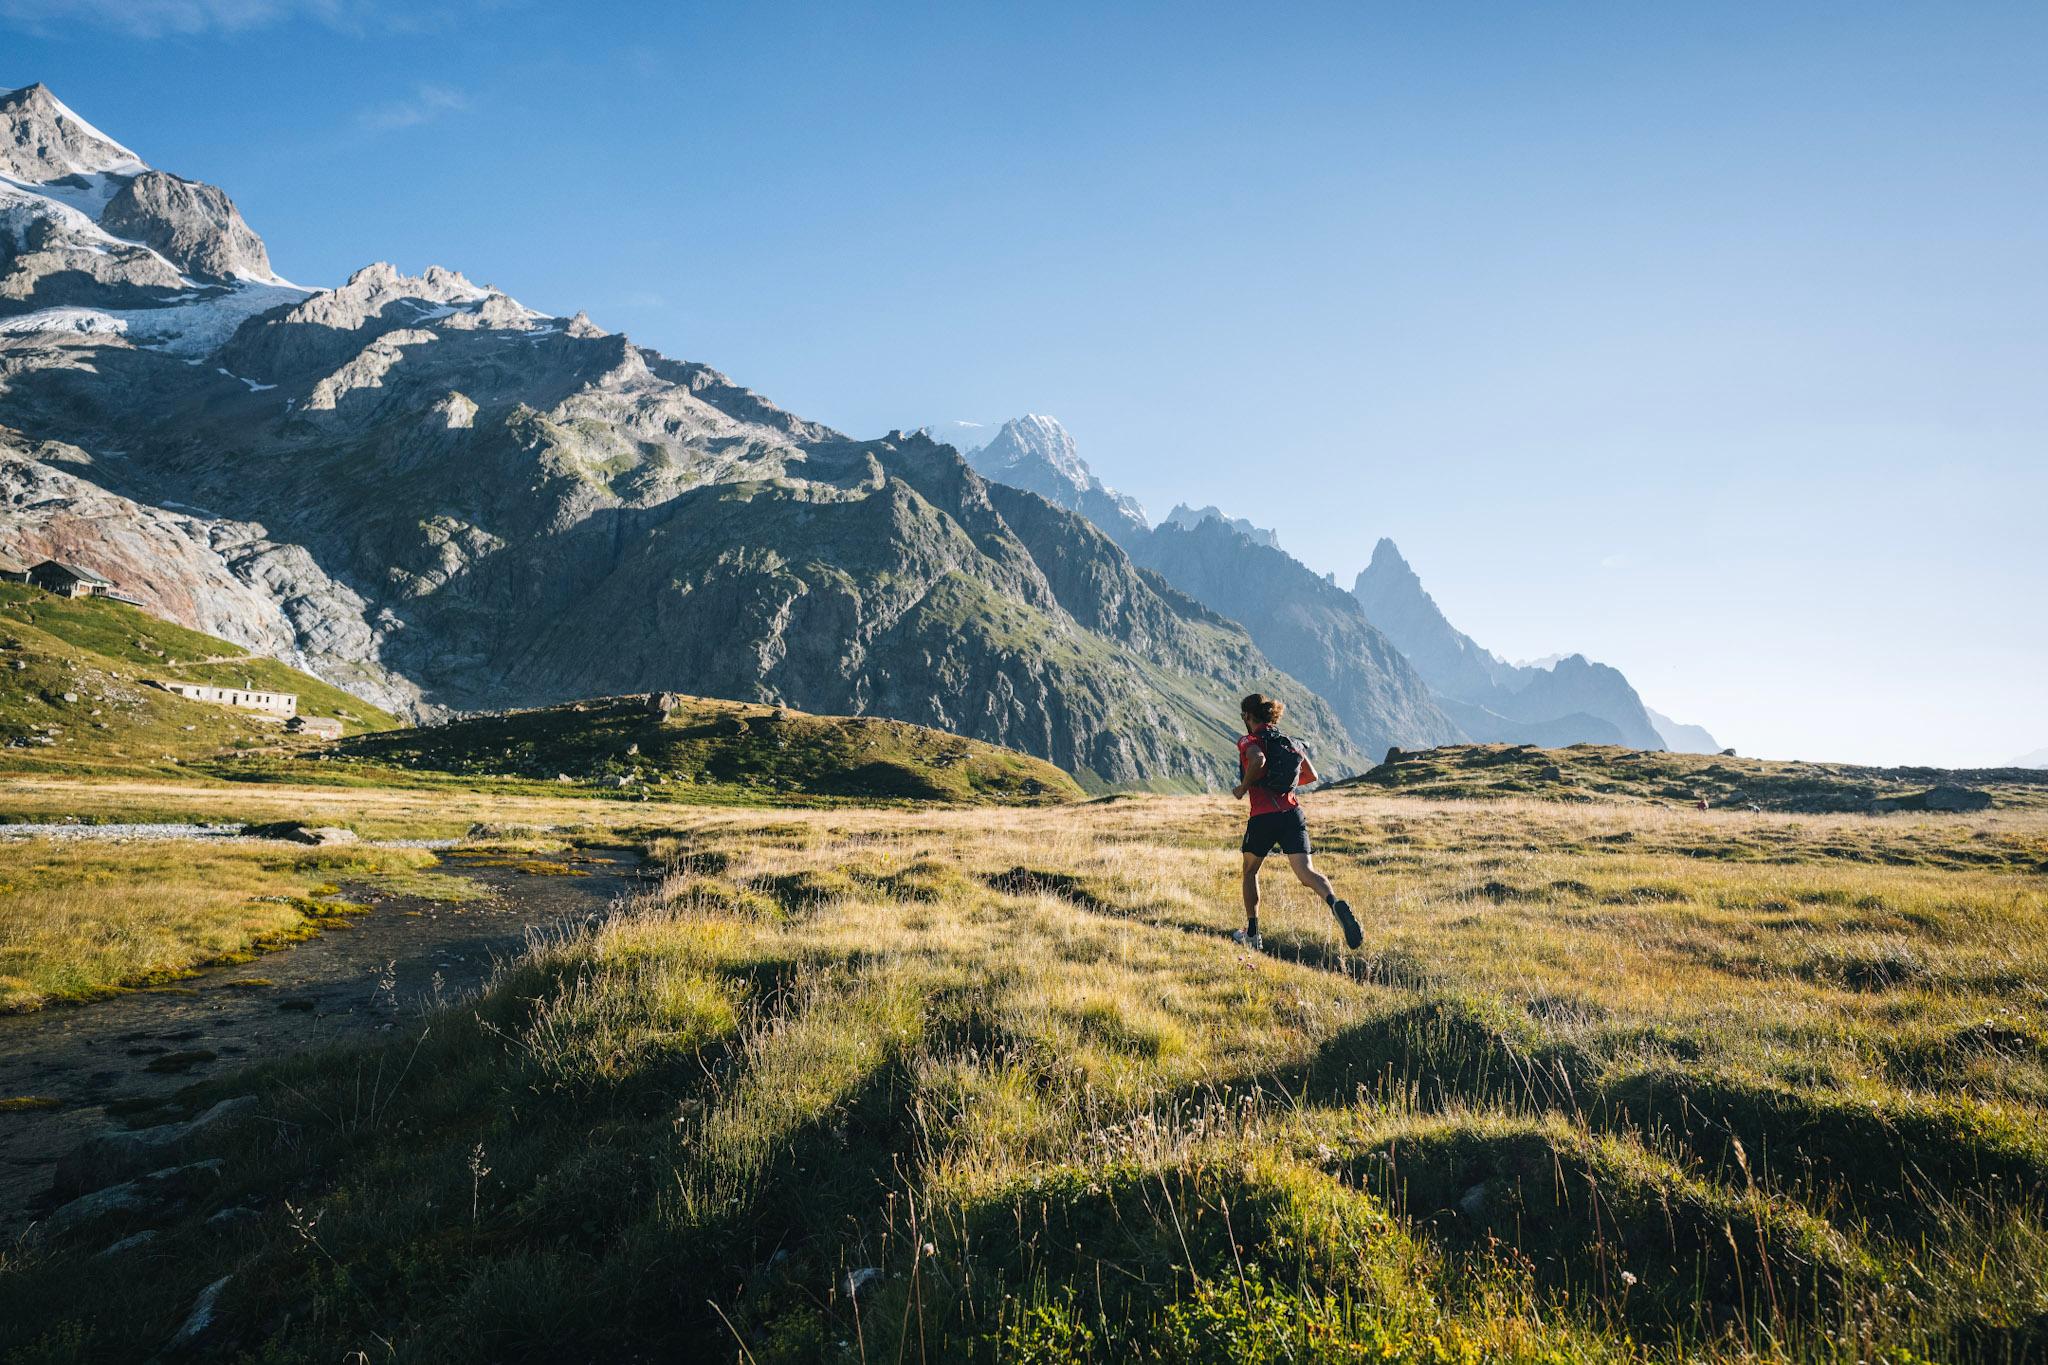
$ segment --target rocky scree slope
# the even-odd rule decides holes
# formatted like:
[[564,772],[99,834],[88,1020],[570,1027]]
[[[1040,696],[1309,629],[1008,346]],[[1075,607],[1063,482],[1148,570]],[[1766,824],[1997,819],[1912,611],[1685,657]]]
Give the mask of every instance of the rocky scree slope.
[[[1337,717],[1233,625],[1144,573],[1087,521],[1035,498],[998,494],[951,451],[918,436],[858,442],[790,414],[705,366],[672,360],[577,317],[546,317],[449,269],[409,275],[381,262],[317,293],[253,278],[255,256],[227,219],[206,251],[177,229],[129,242],[61,202],[67,165],[138,180],[147,168],[86,144],[78,121],[46,95],[19,92],[0,108],[15,150],[14,193],[63,230],[118,241],[136,269],[51,306],[37,284],[0,334],[0,405],[12,488],[3,549],[50,547],[139,576],[153,606],[287,658],[415,717],[668,689],[830,713],[888,715],[1024,750],[1096,784],[1211,787],[1229,779],[1237,695],[1254,687],[1285,697],[1333,773],[1365,765]],[[143,189],[127,201],[218,215],[226,196]],[[0,236],[0,270],[19,280],[24,250]],[[191,270],[243,269],[211,285]]]

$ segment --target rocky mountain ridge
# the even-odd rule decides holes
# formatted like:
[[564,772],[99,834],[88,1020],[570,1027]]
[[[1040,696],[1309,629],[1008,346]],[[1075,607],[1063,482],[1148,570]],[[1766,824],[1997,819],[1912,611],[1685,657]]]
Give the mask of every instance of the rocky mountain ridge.
[[1331,705],[1352,745],[1371,756],[1394,746],[1425,746],[1464,738],[1463,732],[1430,697],[1425,683],[1367,618],[1356,600],[1279,549],[1272,534],[1233,521],[1211,507],[1199,513],[1180,505],[1169,520],[1151,528],[1128,499],[1117,500],[1083,460],[1071,435],[1052,417],[1036,415],[1007,422],[996,439],[970,457],[976,468],[997,483],[1035,491],[1088,518],[1139,564],[1218,615],[1241,624],[1264,655]]
[[1254,544],[1276,550],[1281,549],[1277,532],[1257,526],[1248,519],[1231,517],[1213,505],[1206,505],[1198,510],[1182,502],[1176,505],[1168,515],[1166,521],[1192,531],[1207,521],[1219,522],[1244,536]]
[[1140,563],[1212,609],[1241,622],[1267,655],[1331,702],[1359,745],[1369,752],[1465,740],[1563,745],[1583,742],[1715,752],[1713,737],[1700,727],[1655,720],[1620,671],[1572,653],[1534,664],[1509,664],[1451,626],[1391,540],[1381,539],[1352,593],[1346,593],[1281,550],[1276,534],[1215,508],[1178,504],[1158,527],[1149,527],[1088,492],[1104,487],[1055,418],[1036,415],[1005,425],[1027,434],[1001,443],[999,458],[970,457],[988,478],[1038,491],[1091,518]]
[[[1585,742],[1654,750],[1674,747],[1621,671],[1573,653],[1538,664],[1510,664],[1451,625],[1391,539],[1377,541],[1369,566],[1358,575],[1353,590],[1369,616],[1393,639],[1468,734],[1481,743],[1531,743],[1549,746]],[[1666,722],[1688,746],[1713,739],[1704,730]]]

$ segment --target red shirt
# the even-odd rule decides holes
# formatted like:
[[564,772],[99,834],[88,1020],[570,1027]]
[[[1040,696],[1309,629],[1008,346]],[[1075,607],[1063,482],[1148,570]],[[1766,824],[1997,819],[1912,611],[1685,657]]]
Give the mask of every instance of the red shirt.
[[[1262,786],[1253,786],[1249,793],[1251,816],[1281,812],[1298,808],[1299,800],[1291,791],[1283,794]],[[1256,749],[1263,755],[1261,735],[1255,733],[1240,737],[1237,743],[1240,757],[1241,774],[1248,777],[1250,769],[1249,754]]]

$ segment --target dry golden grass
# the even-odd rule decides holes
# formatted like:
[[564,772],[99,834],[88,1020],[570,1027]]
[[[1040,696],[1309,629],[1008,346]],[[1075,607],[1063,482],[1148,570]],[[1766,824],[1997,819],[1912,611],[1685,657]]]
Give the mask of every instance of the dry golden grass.
[[342,824],[371,839],[461,839],[477,823],[557,829],[577,833],[599,833],[658,824],[667,805],[578,797],[555,798],[494,795],[463,791],[226,782],[208,785],[114,779],[66,778],[9,778],[0,783],[0,819],[16,822],[79,820],[95,823],[178,821],[255,823],[298,818],[309,824]]
[[1344,953],[1322,905],[1269,871],[1263,956],[1237,950],[1236,810],[1217,798],[1133,798],[1042,810],[673,811],[652,846],[667,875],[625,915],[537,948],[476,1004],[377,1055],[292,1062],[261,1083],[294,1146],[241,1146],[219,1201],[298,1207],[226,1244],[194,1214],[159,1244],[157,1307],[103,1313],[70,1291],[95,1270],[87,1244],[43,1251],[0,1270],[0,1304],[56,1359],[144,1347],[198,1286],[238,1268],[222,1311],[274,1359],[331,1359],[357,1349],[409,1359],[596,1358],[669,1351],[766,1360],[2022,1360],[2048,1350],[2048,1029],[2048,820],[2037,814],[1871,820],[1528,803],[1437,804],[1345,792],[1313,800],[1319,860],[1365,921],[1364,950]]

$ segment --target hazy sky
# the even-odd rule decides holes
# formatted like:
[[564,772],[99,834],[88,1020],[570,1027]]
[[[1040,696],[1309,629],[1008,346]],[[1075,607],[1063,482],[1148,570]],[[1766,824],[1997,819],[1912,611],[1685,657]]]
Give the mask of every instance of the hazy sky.
[[1509,658],[1576,649],[1625,668],[1650,704],[1753,754],[1990,764],[2048,743],[2048,5],[2029,3],[1354,3],[1328,6],[632,5],[235,0],[0,0],[0,85],[39,81],[156,165],[228,188],[290,278],[331,284],[370,259],[456,267],[551,312],[580,309],[667,352],[712,363],[791,409],[862,436],[938,418],[1057,414],[1101,474],[1153,510],[1208,501],[1278,528],[1287,547],[1348,585],[1381,534],[1395,538],[1456,624]]

